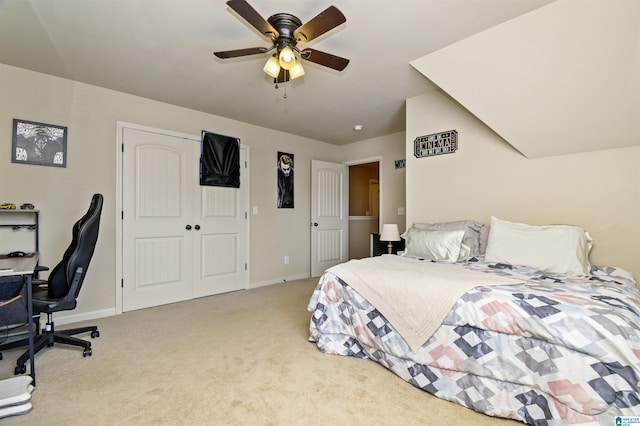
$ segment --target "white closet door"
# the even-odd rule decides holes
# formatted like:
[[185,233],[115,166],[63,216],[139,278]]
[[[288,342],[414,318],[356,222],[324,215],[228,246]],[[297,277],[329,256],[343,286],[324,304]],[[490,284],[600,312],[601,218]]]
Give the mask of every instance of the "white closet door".
[[193,215],[193,191],[195,143],[171,136],[134,129],[124,128],[123,176],[123,311],[127,311],[185,300],[192,298],[193,258],[192,232],[186,229]]
[[241,189],[199,186],[199,165],[200,141],[140,129],[124,128],[123,133],[123,210],[122,237],[123,275],[122,301],[123,311],[127,311],[186,300],[197,297],[247,288],[249,280],[248,265],[248,219],[246,215],[248,203],[248,172],[244,166],[247,155],[245,147],[241,151],[243,170]]
[[241,174],[241,189],[220,187],[203,186],[199,187],[199,204],[196,208],[195,225],[201,229],[194,231],[194,244],[193,253],[200,253],[194,260],[196,261],[195,270],[197,274],[194,278],[194,297],[198,297],[247,288],[249,280],[248,261],[248,210],[249,198],[247,194],[249,179],[246,164],[247,156],[245,147],[240,149]]

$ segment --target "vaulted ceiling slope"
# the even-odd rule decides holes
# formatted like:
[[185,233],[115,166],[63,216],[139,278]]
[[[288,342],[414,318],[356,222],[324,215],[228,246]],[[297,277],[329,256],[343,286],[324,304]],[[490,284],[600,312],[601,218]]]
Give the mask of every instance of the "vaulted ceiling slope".
[[[282,12],[292,13],[305,23],[332,4],[346,16],[347,22],[304,45],[352,60],[342,73],[305,61],[306,75],[275,90],[272,80],[261,71],[269,54],[222,60],[213,56],[214,51],[271,45],[221,0],[0,0],[0,63],[111,89],[339,145],[405,130],[405,99],[439,89],[409,65],[411,61],[547,4],[552,0],[323,0],[311,1],[289,0],[247,0],[263,18]],[[353,129],[354,124],[362,124],[365,129],[357,133]]]
[[640,145],[640,2],[636,0],[559,0],[410,62],[413,66],[491,128],[526,157],[535,158]]

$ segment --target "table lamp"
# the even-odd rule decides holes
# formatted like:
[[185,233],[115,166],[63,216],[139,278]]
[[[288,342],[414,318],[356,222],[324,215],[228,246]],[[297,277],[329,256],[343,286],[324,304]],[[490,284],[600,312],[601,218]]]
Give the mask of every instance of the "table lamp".
[[387,249],[388,247],[388,254],[392,254],[392,247],[393,249],[392,241],[400,241],[400,237],[398,228],[397,224],[383,224],[382,229],[380,236],[380,241],[384,241],[388,242]]

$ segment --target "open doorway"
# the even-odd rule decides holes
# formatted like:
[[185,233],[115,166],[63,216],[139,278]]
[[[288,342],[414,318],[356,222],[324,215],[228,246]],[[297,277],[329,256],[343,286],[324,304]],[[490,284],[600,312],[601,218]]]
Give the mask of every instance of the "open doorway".
[[349,259],[358,259],[370,256],[370,234],[379,232],[380,201],[380,176],[379,161],[369,161],[362,163],[349,165]]

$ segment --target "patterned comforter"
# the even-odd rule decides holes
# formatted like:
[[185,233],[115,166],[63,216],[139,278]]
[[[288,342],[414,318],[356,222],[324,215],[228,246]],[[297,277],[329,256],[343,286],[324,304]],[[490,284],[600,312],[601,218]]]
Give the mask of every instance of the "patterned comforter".
[[593,266],[589,277],[552,276],[510,265],[485,263],[482,258],[473,258],[459,265],[479,271],[522,279],[524,284],[477,287],[465,293],[432,336],[415,353],[379,311],[338,277],[326,271],[321,278],[307,306],[311,315],[309,340],[316,342],[321,352],[374,359],[411,384],[439,397],[490,415],[515,419],[533,425],[615,425],[616,416],[640,416],[640,294],[631,275],[622,269]]

